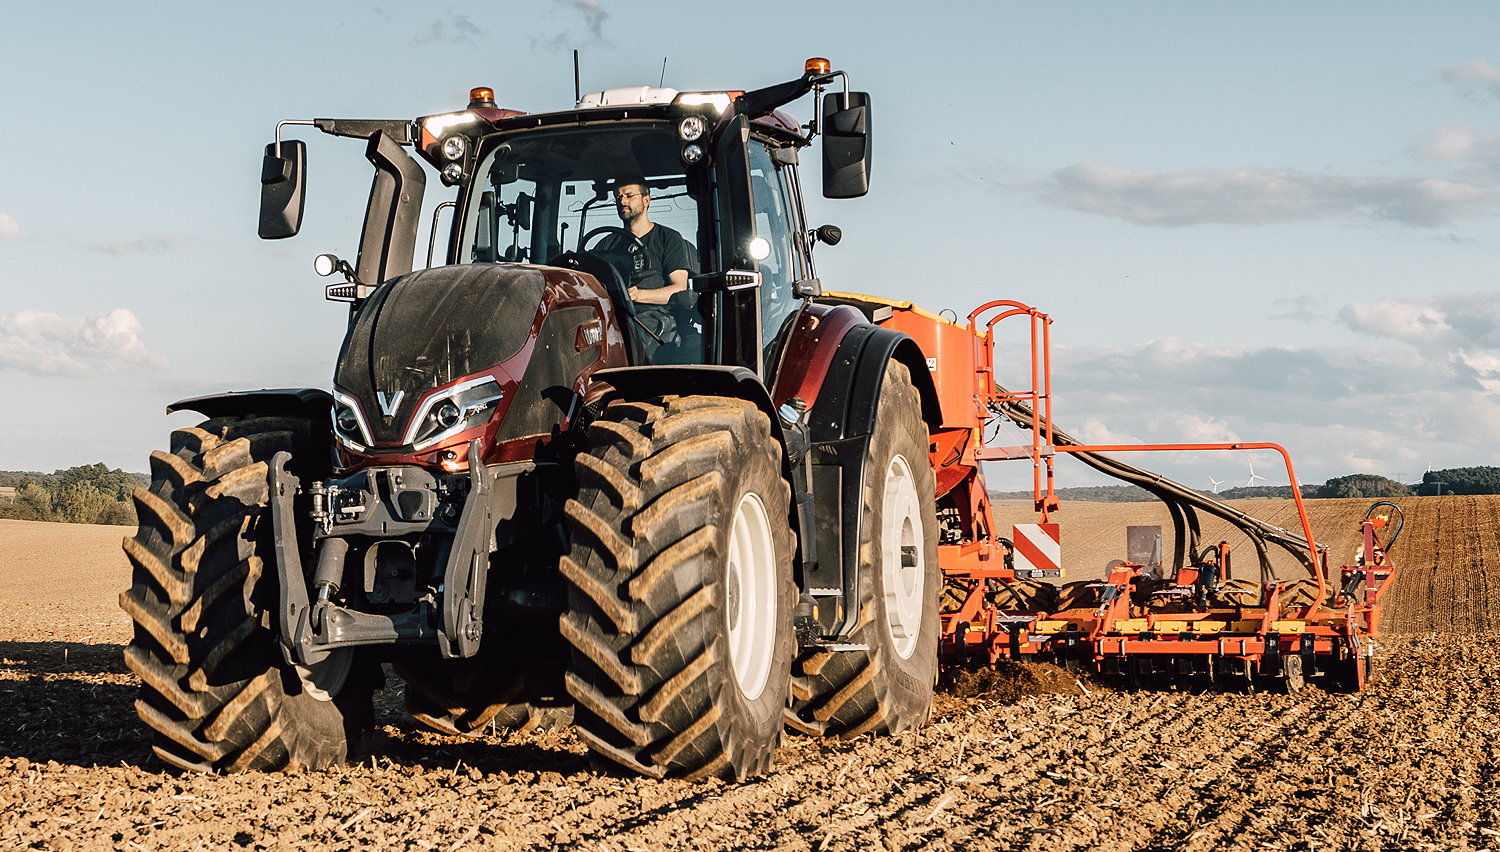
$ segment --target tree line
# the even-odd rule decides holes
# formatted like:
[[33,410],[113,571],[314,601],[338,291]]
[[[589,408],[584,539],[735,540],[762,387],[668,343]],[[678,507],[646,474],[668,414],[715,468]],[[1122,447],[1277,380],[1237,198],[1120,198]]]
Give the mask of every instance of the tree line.
[[71,523],[135,525],[136,518],[130,496],[135,487],[149,483],[147,475],[108,468],[102,462],[55,471],[51,474],[25,471],[0,471],[0,485],[15,489],[14,496],[0,500],[0,518]]
[[[0,499],[0,518],[77,523],[133,525],[137,522],[130,496],[136,486],[149,484],[148,475],[107,468],[102,462],[47,473],[0,470],[0,485],[16,489],[11,499]],[[1419,483],[1406,484],[1375,474],[1353,474],[1329,479],[1322,485],[1302,485],[1303,498],[1361,498],[1376,499],[1413,496],[1500,494],[1500,466],[1479,466],[1427,471]],[[1125,484],[1057,489],[1060,499],[1089,502],[1150,502],[1157,498],[1137,486]],[[1291,497],[1290,486],[1244,486],[1203,493],[1220,500]],[[1031,491],[990,492],[993,499],[1032,499]]]

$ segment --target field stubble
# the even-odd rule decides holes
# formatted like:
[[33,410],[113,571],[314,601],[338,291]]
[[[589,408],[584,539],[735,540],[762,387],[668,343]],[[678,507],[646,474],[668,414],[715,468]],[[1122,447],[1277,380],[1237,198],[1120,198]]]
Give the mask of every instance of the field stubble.
[[[582,745],[566,730],[457,740],[422,732],[401,713],[395,688],[382,693],[378,730],[361,762],[322,773],[187,777],[160,769],[132,709],[136,681],[120,662],[129,624],[113,602],[129,575],[117,545],[125,529],[0,522],[0,708],[0,848],[330,848],[825,849],[1169,850],[1500,849],[1500,691],[1500,634],[1493,633],[1500,582],[1492,578],[1500,499],[1451,497],[1402,499],[1408,526],[1393,556],[1402,569],[1391,592],[1376,682],[1364,695],[1339,695],[1311,688],[1297,695],[1115,691],[1089,682],[1069,695],[1011,688],[1005,699],[940,693],[934,722],[902,737],[827,742],[788,736],[772,774],[747,784],[664,782],[592,773]],[[1063,510],[1065,560],[1091,571],[1122,555],[1125,525],[1158,523],[1151,504],[1072,504]],[[1336,555],[1352,554],[1365,501],[1312,501],[1315,528]],[[1289,526],[1291,506],[1252,500],[1247,509]]]

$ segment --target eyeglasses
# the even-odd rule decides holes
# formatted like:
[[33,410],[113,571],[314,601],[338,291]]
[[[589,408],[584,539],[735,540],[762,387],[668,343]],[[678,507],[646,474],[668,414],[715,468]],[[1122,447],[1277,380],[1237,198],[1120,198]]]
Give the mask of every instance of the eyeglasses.
[[645,193],[629,192],[622,192],[615,195],[616,200],[623,201],[635,198],[645,197]]

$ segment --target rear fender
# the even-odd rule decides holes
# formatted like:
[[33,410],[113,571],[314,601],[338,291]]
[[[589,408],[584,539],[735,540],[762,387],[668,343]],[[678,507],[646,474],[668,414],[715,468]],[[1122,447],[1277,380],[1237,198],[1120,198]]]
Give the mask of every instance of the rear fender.
[[858,624],[858,613],[845,603],[858,600],[860,577],[859,546],[866,521],[862,515],[862,489],[886,364],[893,360],[906,365],[922,401],[923,417],[931,431],[942,423],[937,394],[923,353],[911,338],[902,333],[872,325],[861,325],[851,328],[837,343],[837,350],[817,392],[809,417],[811,443],[810,464],[818,560],[807,572],[809,593],[819,602],[818,619],[825,636],[840,637],[850,634]]

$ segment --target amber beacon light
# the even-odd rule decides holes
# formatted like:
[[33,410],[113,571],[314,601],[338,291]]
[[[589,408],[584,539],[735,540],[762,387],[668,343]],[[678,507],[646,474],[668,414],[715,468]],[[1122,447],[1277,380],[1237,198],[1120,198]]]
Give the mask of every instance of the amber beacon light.
[[805,66],[805,73],[812,75],[825,75],[831,72],[831,64],[829,59],[818,57],[806,59]]

